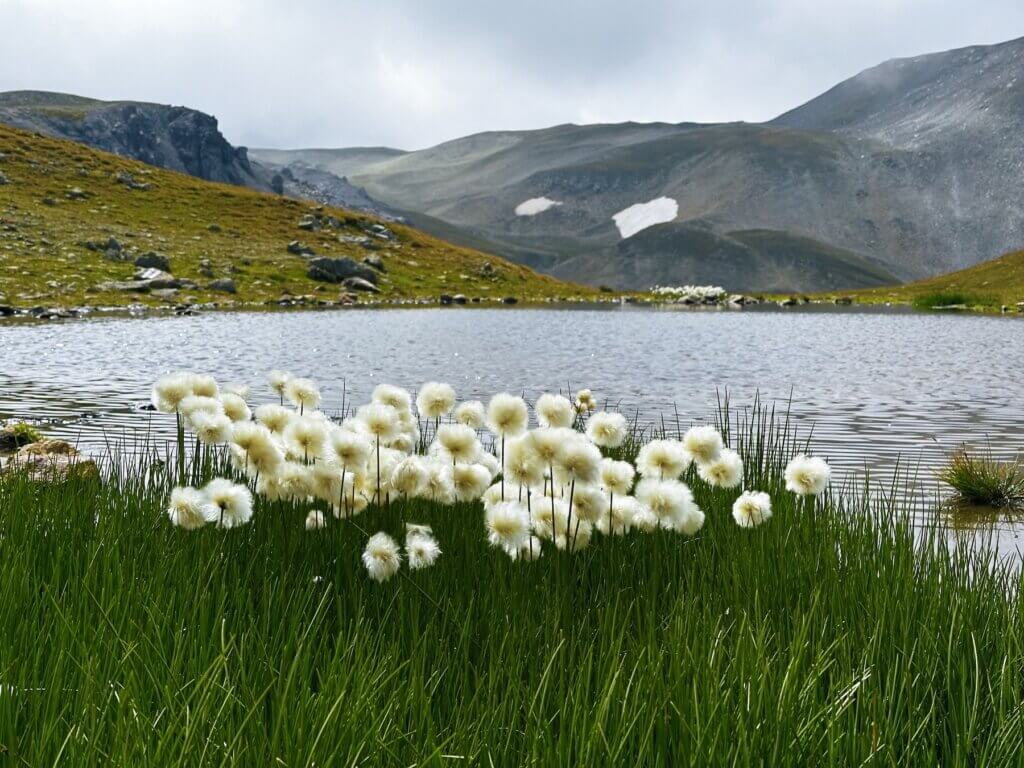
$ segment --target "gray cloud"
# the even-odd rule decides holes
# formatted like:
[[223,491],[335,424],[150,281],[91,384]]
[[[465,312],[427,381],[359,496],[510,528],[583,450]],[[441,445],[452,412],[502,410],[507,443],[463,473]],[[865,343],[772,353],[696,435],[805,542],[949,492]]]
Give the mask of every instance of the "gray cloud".
[[0,27],[6,31],[0,53],[0,88],[57,90],[110,99],[123,98],[189,105],[217,115],[230,141],[253,146],[307,146],[390,145],[413,149],[482,130],[541,127],[564,122],[765,120],[802,102],[846,77],[889,58],[1009,39],[1024,30],[1024,6],[1016,0],[989,0],[981,13],[975,0],[699,0],[517,0],[364,0],[0,0]]

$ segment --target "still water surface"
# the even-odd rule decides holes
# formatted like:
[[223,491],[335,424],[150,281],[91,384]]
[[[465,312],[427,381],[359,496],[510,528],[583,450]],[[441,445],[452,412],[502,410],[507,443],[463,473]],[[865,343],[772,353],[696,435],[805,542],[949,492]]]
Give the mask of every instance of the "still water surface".
[[[364,398],[382,380],[413,388],[431,378],[452,383],[461,398],[484,398],[501,389],[525,394],[529,400],[541,393],[585,386],[624,410],[653,421],[678,409],[684,424],[712,417],[718,392],[727,389],[734,404],[748,405],[755,395],[788,403],[801,430],[814,429],[813,447],[846,474],[870,469],[875,478],[890,475],[896,463],[917,469],[918,495],[935,492],[934,470],[949,451],[965,441],[1007,458],[1024,451],[1024,322],[1010,318],[871,311],[752,311],[726,312],[575,308],[569,309],[366,310],[265,314],[209,314],[197,317],[101,320],[30,326],[0,325],[0,418],[29,418],[53,423],[47,431],[94,448],[140,427],[168,437],[170,421],[138,410],[147,401],[150,383],[161,373],[181,369],[210,372],[221,381],[250,383],[256,401],[272,399],[263,381],[267,370],[279,368],[314,377],[323,384],[326,410],[341,408],[343,380],[349,404]],[[1012,519],[997,522],[1001,545],[1014,547],[1017,531]]]

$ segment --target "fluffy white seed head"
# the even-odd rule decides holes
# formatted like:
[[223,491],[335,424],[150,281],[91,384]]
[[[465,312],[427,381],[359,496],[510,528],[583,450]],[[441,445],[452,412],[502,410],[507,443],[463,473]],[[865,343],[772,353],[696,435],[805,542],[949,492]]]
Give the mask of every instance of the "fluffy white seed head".
[[220,511],[210,503],[203,492],[191,487],[177,487],[172,490],[167,511],[168,517],[174,525],[187,530],[193,530],[201,527],[207,523],[216,520]]
[[392,407],[399,414],[411,412],[411,407],[412,401],[410,393],[404,389],[390,384],[379,384],[373,391],[371,398],[373,402]]
[[674,479],[661,480],[651,479],[644,479],[637,485],[636,498],[641,504],[653,513],[658,520],[660,525],[665,528],[675,528],[678,522],[686,518],[695,507],[692,492],[684,483]]
[[172,413],[178,411],[182,400],[192,394],[192,388],[187,374],[181,373],[173,373],[159,378],[152,388],[151,397],[152,404],[159,412]]
[[675,520],[674,529],[678,532],[686,536],[693,536],[703,527],[705,520],[705,513],[695,505],[692,505],[685,514]]
[[607,505],[595,523],[595,527],[603,534],[623,535],[631,529],[634,517],[642,506],[631,496],[621,495],[623,496],[615,496],[609,513]]
[[216,381],[212,376],[201,374],[188,374],[188,379],[192,394],[199,396],[212,398],[216,399],[219,394],[219,387]]
[[581,389],[576,394],[574,404],[575,410],[579,413],[583,413],[596,410],[597,406],[597,402],[590,389]]
[[222,386],[221,391],[224,393],[235,395],[242,398],[243,400],[248,401],[250,396],[250,388],[248,385],[237,383],[231,383]]
[[600,483],[606,493],[621,495],[628,494],[632,486],[635,474],[633,465],[625,461],[618,461],[606,458],[600,462]]
[[572,425],[574,414],[572,403],[564,396],[552,394],[543,394],[538,398],[534,408],[537,418],[537,422],[541,427],[566,428]]
[[616,448],[622,445],[628,433],[627,423],[623,414],[603,411],[592,414],[587,422],[586,433],[589,439],[596,445],[602,448]]
[[392,440],[400,433],[400,424],[399,413],[392,405],[377,402],[360,407],[356,416],[362,421],[368,433],[378,440],[383,444]]
[[285,398],[297,408],[306,411],[316,409],[321,400],[321,394],[318,385],[311,379],[299,377],[289,378],[285,384],[284,389]]
[[500,393],[493,396],[489,402],[487,416],[487,427],[494,435],[507,437],[520,435],[527,428],[529,413],[525,402],[522,398],[506,393]]
[[481,429],[484,425],[486,418],[486,411],[484,405],[479,401],[474,400],[461,403],[455,410],[454,415],[456,422],[476,430]]
[[584,550],[591,543],[593,532],[593,526],[588,522],[574,518],[567,532],[556,537],[554,541],[556,548],[574,553]]
[[204,411],[197,411],[192,414],[189,420],[192,429],[199,440],[208,445],[227,443],[233,434],[232,422],[226,415],[211,415]]
[[401,552],[399,546],[390,536],[383,532],[378,532],[371,536],[362,555],[362,561],[368,573],[372,579],[381,582],[388,580],[398,572],[401,564]]
[[233,422],[242,422],[251,420],[251,413],[249,408],[244,399],[239,395],[226,392],[221,394],[220,400],[224,410],[225,415]]
[[698,472],[701,478],[711,486],[728,489],[737,487],[742,483],[743,475],[743,463],[737,452],[727,448],[722,448],[717,459],[710,462],[698,464]]
[[411,570],[420,570],[434,565],[438,558],[442,553],[440,547],[429,526],[407,524],[407,530],[405,544],[406,558]]
[[636,464],[637,470],[642,477],[656,479],[677,479],[689,465],[689,459],[681,443],[674,440],[660,439],[652,441],[641,448],[637,457]]
[[268,380],[271,387],[279,396],[284,396],[286,386],[288,382],[292,377],[290,373],[278,370],[272,370],[268,375]]
[[198,395],[188,395],[180,401],[178,408],[179,412],[188,419],[198,413],[205,413],[209,415],[225,415],[225,410],[223,405],[219,399]]
[[532,507],[532,520],[534,532],[541,538],[547,540],[554,540],[559,536],[565,534],[569,517],[567,501],[560,498],[542,497],[534,500]]
[[324,529],[326,526],[326,519],[324,513],[319,510],[311,510],[308,514],[305,520],[305,527],[307,531],[314,531]]
[[251,492],[246,486],[236,484],[227,479],[219,478],[211,481],[204,487],[203,492],[208,502],[217,508],[217,516],[216,520],[219,526],[228,529],[247,524],[253,517],[253,501]]
[[426,467],[426,480],[420,495],[424,498],[445,505],[453,504],[455,500],[455,492],[452,473],[452,466],[444,461],[428,460]]
[[755,491],[745,491],[735,501],[732,508],[732,514],[735,521],[740,527],[747,528],[757,527],[768,520],[772,516],[771,499],[767,493]]
[[446,415],[451,411],[455,404],[456,396],[454,389],[446,383],[434,382],[428,382],[423,384],[417,395],[416,402],[417,410],[421,418],[430,419],[436,419]]
[[279,435],[283,434],[291,420],[295,417],[295,413],[287,408],[276,404],[265,404],[257,407],[255,413],[256,420],[272,432]]
[[488,541],[494,546],[509,550],[517,550],[524,544],[528,542],[530,531],[529,519],[525,505],[517,501],[506,501],[493,505],[485,514],[485,521],[488,533]]
[[717,460],[723,447],[723,441],[719,431],[712,426],[707,425],[691,427],[685,434],[682,441],[684,449],[689,460],[698,464],[707,464]]
[[534,448],[534,443],[531,435],[528,433],[508,442],[505,447],[504,466],[505,477],[508,482],[514,485],[529,487],[539,485],[543,482],[543,467]]
[[291,420],[284,433],[284,439],[287,446],[293,454],[304,459],[314,458],[323,455],[328,431],[326,424],[318,419],[306,417],[296,417]]
[[578,437],[564,442],[555,458],[556,469],[563,483],[574,481],[578,484],[592,484],[597,482],[601,458],[600,451],[593,445]]
[[831,474],[831,467],[821,458],[798,455],[787,464],[784,473],[787,490],[799,495],[808,496],[817,496],[824,492],[828,486]]
[[572,495],[572,510],[574,518],[593,523],[602,515],[607,515],[608,505],[607,500],[597,487],[586,485],[576,485]]
[[332,429],[329,436],[327,450],[333,460],[340,466],[350,472],[361,471],[368,462],[372,447],[369,441],[359,433],[340,429]]
[[398,462],[392,471],[389,482],[390,488],[402,498],[411,498],[420,495],[426,483],[427,477],[427,472],[423,459],[417,456],[410,456]]
[[466,502],[478,500],[486,490],[491,480],[491,475],[487,468],[479,464],[457,464],[452,469],[452,483],[456,499],[461,502]]
[[460,424],[445,424],[438,428],[435,438],[437,450],[441,457],[453,462],[469,463],[474,461],[481,451],[476,432],[470,427]]

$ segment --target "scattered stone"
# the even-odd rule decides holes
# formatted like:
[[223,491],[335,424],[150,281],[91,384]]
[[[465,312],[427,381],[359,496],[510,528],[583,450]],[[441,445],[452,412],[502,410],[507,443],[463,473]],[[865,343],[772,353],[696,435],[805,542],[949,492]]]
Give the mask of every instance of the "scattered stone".
[[8,476],[16,474],[25,476],[29,481],[40,483],[57,483],[72,480],[95,480],[99,478],[98,468],[94,461],[84,457],[69,443],[59,440],[42,440],[22,447],[11,459],[0,474]]
[[49,206],[55,206],[58,202],[52,197],[45,197],[41,199],[42,204]]
[[351,277],[357,277],[374,285],[377,281],[377,276],[374,270],[347,257],[337,258],[320,257],[311,260],[307,274],[310,279],[332,283],[342,282]]
[[344,292],[339,295],[338,303],[344,305],[352,305],[358,303],[358,298],[357,294],[349,292]]
[[444,306],[448,306],[452,304],[454,300],[453,296],[446,294],[441,294],[439,298],[440,304]]
[[0,305],[0,317],[6,317],[13,316],[16,312],[15,308],[9,305]]
[[313,249],[297,240],[294,240],[288,243],[287,248],[287,252],[297,255],[316,255]]
[[212,223],[207,226],[207,230],[212,233],[218,233],[223,232],[221,228],[217,223]]
[[853,301],[852,297],[837,297],[833,300],[835,305],[845,306],[852,305]]
[[235,281],[229,278],[223,278],[214,280],[207,285],[207,290],[233,294],[237,293],[237,289]]
[[502,303],[508,305],[513,305],[518,303],[518,298],[511,296],[507,296],[502,299]]
[[5,185],[10,183],[8,178],[1,170],[0,172],[0,186]]
[[778,306],[787,307],[794,306],[797,304],[797,300],[793,296],[785,299],[778,302]]
[[376,293],[380,293],[380,289],[372,283],[360,277],[349,277],[343,281],[343,285],[350,290],[364,291]]
[[310,214],[311,215],[306,215],[301,218],[298,223],[298,228],[307,231],[316,231],[320,229],[318,218]]
[[164,301],[172,302],[177,301],[178,289],[170,288],[151,290],[151,295]]
[[164,255],[154,251],[150,251],[141,255],[135,259],[134,264],[136,267],[157,269],[166,272],[170,272],[170,263],[168,258]]
[[136,270],[134,279],[138,281],[147,281],[173,279],[173,275],[166,271],[157,268],[145,267]]
[[64,195],[67,200],[84,200],[91,196],[90,193],[86,192],[80,188],[76,187],[66,191]]
[[456,294],[451,300],[456,304],[461,305],[465,305],[467,302],[467,297],[462,294]]
[[386,269],[382,259],[378,254],[372,254],[363,258],[362,262],[368,266],[380,272],[386,272]]
[[137,181],[132,174],[123,170],[118,172],[115,180],[133,190],[144,191],[151,189],[152,185],[148,183]]
[[480,273],[485,276],[490,276],[494,274],[494,269],[493,265],[489,262],[485,262],[480,269]]

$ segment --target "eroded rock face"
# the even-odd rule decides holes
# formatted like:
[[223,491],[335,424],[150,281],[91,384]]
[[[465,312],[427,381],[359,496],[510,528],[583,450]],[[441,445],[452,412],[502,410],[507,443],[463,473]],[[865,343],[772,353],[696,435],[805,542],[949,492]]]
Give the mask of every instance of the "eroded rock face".
[[8,477],[16,474],[23,475],[32,482],[49,483],[67,482],[71,480],[90,480],[99,479],[99,469],[94,461],[80,454],[74,446],[65,441],[48,439],[35,442],[23,447],[5,463],[0,471],[0,477]]

